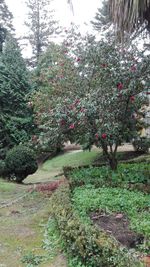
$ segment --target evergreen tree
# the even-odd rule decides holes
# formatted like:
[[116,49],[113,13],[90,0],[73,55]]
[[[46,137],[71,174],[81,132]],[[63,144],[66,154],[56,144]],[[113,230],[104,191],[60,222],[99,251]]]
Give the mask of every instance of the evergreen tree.
[[102,8],[98,8],[97,12],[95,16],[95,19],[92,21],[91,22],[95,30],[100,31],[108,29],[110,27],[112,22],[111,21],[109,10],[109,2],[108,0],[104,0],[102,3]]
[[27,102],[28,95],[31,91],[31,87],[29,83],[29,74],[27,70],[19,48],[16,41],[13,37],[9,35],[6,39],[5,45],[3,51],[0,56],[0,115],[1,113],[0,120],[0,158],[4,157],[7,150],[17,144],[25,142],[29,140],[32,128],[32,111]]
[[53,16],[53,10],[50,9],[50,6],[51,0],[27,0],[26,4],[29,10],[28,17],[28,21],[24,23],[29,29],[30,30],[30,34],[25,38],[29,40],[29,41],[32,47],[33,54],[36,60],[38,60],[39,56],[40,56],[44,49],[44,48],[48,46],[50,36],[55,32],[56,28],[56,21],[54,21]]
[[5,2],[5,0],[0,0],[0,52],[2,52],[3,43],[4,43],[7,33],[8,32],[12,32],[14,30],[13,27],[12,21],[13,17],[12,13],[9,10]]

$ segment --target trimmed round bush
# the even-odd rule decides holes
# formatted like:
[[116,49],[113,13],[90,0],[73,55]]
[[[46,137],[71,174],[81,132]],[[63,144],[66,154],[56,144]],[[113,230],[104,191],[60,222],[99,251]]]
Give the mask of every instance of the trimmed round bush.
[[38,166],[37,164],[35,155],[33,151],[29,148],[22,145],[18,145],[20,146],[17,146],[8,151],[5,161],[6,167],[8,173],[8,177],[10,180],[14,180],[19,183],[20,183],[30,174],[32,174],[37,170]]

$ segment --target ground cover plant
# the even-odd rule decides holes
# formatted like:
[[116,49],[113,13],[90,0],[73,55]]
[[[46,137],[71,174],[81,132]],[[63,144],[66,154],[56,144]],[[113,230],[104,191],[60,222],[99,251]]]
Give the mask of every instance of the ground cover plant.
[[149,190],[150,184],[150,165],[147,163],[121,163],[123,164],[119,164],[117,171],[115,171],[111,170],[109,166],[93,167],[95,166],[86,168],[75,168],[74,170],[70,170],[68,169],[67,177],[72,188],[72,189],[78,186],[90,184],[92,184],[96,187],[104,186],[119,186],[130,187],[134,186],[139,185],[139,189],[140,187],[141,189],[143,184],[145,190]]
[[124,214],[129,220],[129,227],[134,231],[139,234],[143,235],[144,239],[143,245],[143,249],[148,252],[150,248],[150,227],[149,223],[150,219],[150,215],[149,211],[150,207],[150,196],[144,194],[140,192],[133,192],[126,189],[116,188],[100,188],[96,189],[93,187],[88,185],[75,189],[73,195],[73,200],[74,206],[80,215],[80,217],[84,222],[91,223],[90,217],[89,216],[90,212],[95,211],[99,211],[99,214],[104,213],[107,215],[110,214]]

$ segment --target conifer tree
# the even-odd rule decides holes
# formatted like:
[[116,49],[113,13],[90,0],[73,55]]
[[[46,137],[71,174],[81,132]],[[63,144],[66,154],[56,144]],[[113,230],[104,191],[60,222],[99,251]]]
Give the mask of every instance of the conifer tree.
[[13,17],[12,13],[9,11],[8,7],[5,2],[5,0],[0,0],[0,52],[2,52],[3,43],[4,43],[7,33],[7,32],[11,32],[15,29],[13,29],[13,25],[12,21]]
[[29,11],[28,14],[28,19],[25,23],[25,24],[29,29],[29,35],[25,38],[28,39],[32,47],[32,51],[35,59],[38,60],[39,57],[45,48],[46,47],[48,46],[50,37],[55,31],[57,27],[56,26],[56,22],[53,18],[53,11],[51,8],[50,3],[51,5],[51,0],[27,0],[26,3]]
[[26,142],[30,137],[32,130],[32,111],[30,107],[28,107],[28,95],[31,91],[31,87],[29,81],[29,74],[27,70],[19,48],[15,39],[9,34],[6,39],[4,48],[0,56],[0,115],[0,140],[1,138],[0,147],[0,158],[4,157],[7,150],[17,144]]
[[105,30],[109,28],[112,22],[111,21],[109,10],[109,1],[107,0],[103,0],[102,5],[102,7],[100,8],[98,8],[97,12],[93,21],[91,21],[91,22],[93,26],[96,31],[100,31]]

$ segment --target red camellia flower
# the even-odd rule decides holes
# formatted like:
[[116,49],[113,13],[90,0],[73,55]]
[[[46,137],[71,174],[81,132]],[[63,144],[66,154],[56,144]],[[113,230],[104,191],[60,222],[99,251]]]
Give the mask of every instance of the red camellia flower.
[[75,105],[78,105],[80,102],[80,100],[78,99],[75,101]]
[[117,87],[120,91],[121,90],[123,89],[123,85],[120,81],[117,85]]
[[106,133],[103,133],[102,135],[102,139],[106,139],[107,136]]
[[70,125],[69,128],[70,129],[74,129],[75,127],[74,123]]
[[134,65],[131,66],[131,71],[134,72],[136,71],[136,66]]
[[75,126],[73,122],[69,127],[69,129],[74,129]]
[[100,138],[99,137],[98,133],[96,133],[95,136],[96,139]]
[[61,126],[63,126],[67,123],[66,122],[63,118],[60,122]]
[[101,64],[101,67],[106,68],[107,66],[107,64]]
[[75,60],[78,62],[82,61],[81,60],[79,57]]
[[132,96],[130,98],[131,102],[134,102],[135,98],[136,97]]

